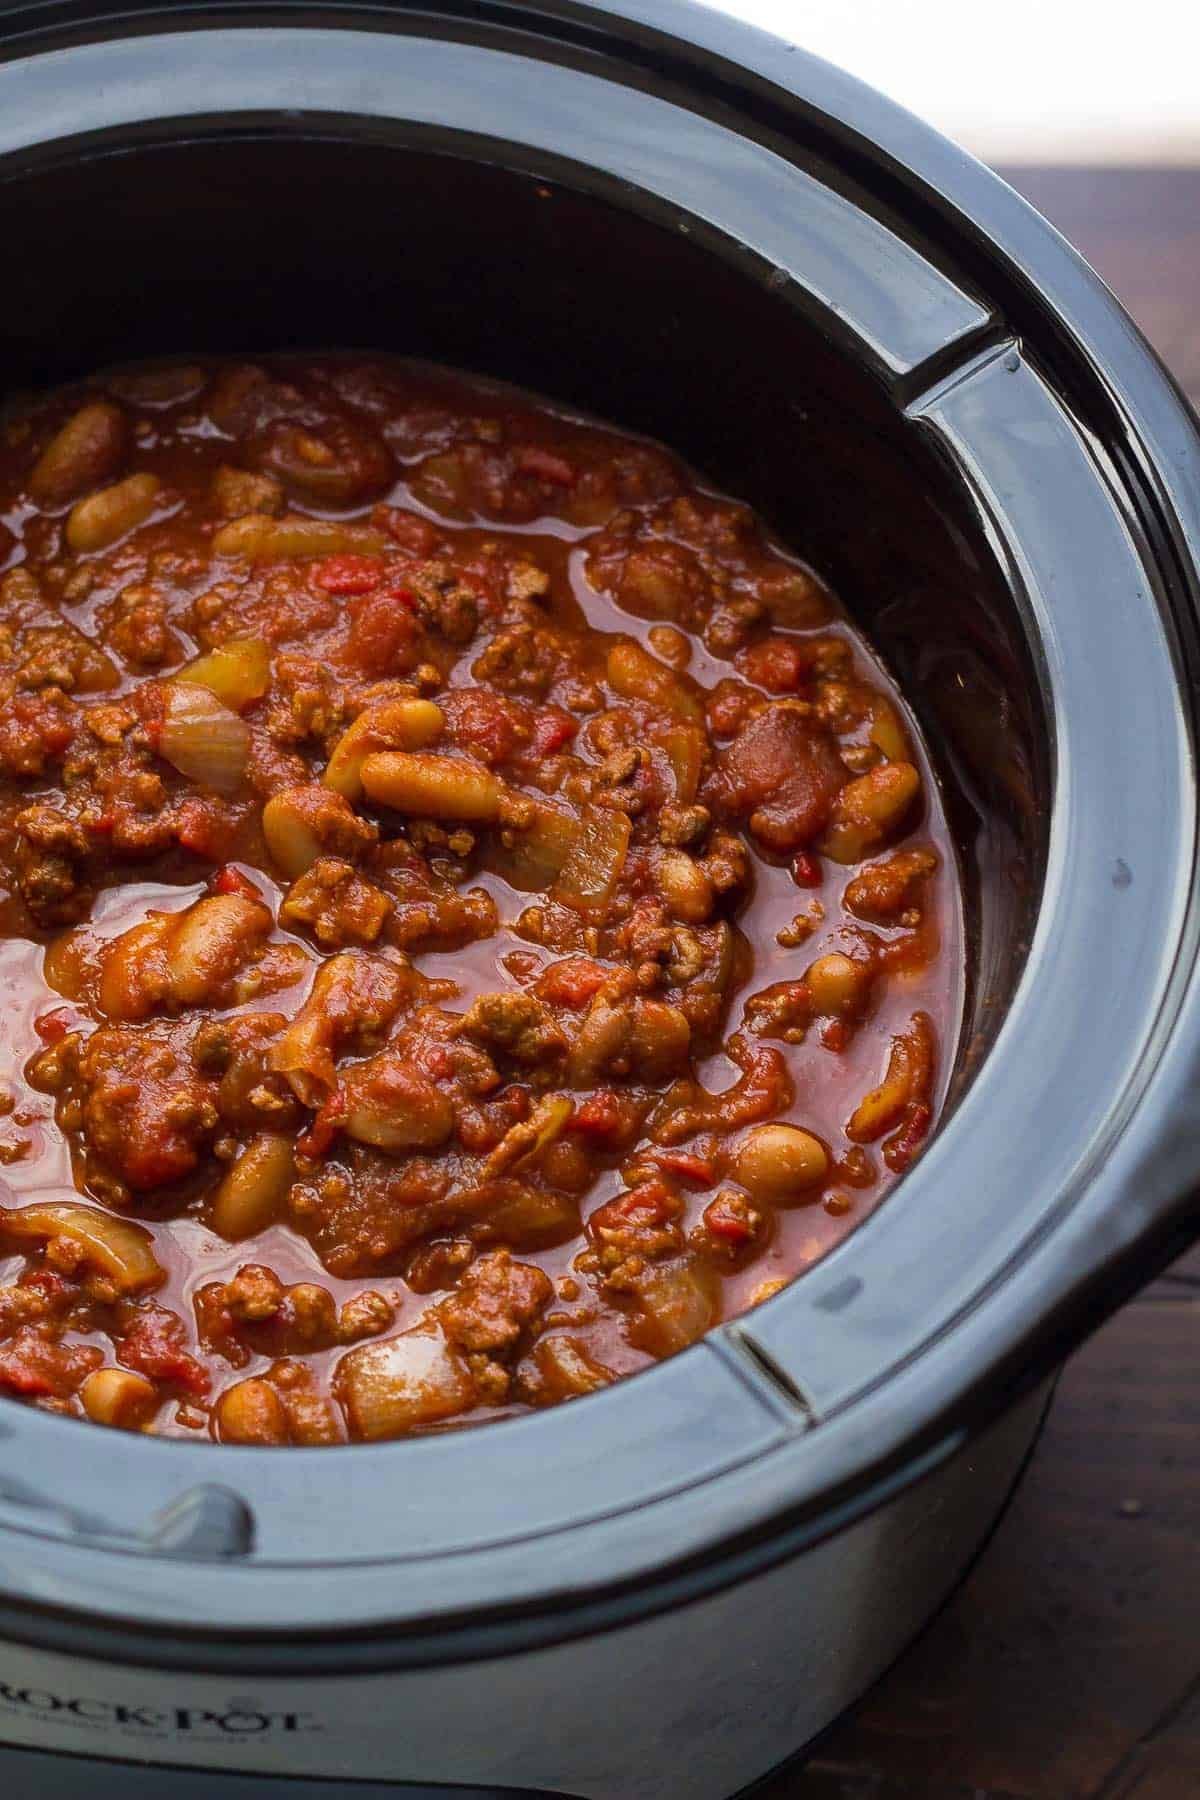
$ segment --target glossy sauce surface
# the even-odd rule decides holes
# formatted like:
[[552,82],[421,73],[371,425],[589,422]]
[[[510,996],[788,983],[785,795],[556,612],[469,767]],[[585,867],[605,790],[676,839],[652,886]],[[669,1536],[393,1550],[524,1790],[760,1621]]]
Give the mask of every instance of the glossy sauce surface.
[[[0,992],[7,1114],[0,1122],[0,1390],[39,1406],[168,1435],[314,1444],[436,1428],[580,1395],[676,1350],[810,1265],[868,1213],[920,1149],[943,1093],[962,1003],[961,900],[937,782],[902,696],[824,586],[738,504],[710,494],[667,452],[509,390],[400,360],[345,356],[126,370],[8,411],[0,448]],[[149,1235],[134,1251],[102,1241],[113,1216]],[[241,1169],[244,1211],[220,1195]]]

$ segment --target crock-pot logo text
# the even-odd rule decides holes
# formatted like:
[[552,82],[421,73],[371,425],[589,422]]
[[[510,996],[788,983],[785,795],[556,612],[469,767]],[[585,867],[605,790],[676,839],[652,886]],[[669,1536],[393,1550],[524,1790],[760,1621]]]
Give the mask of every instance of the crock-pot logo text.
[[231,1738],[248,1738],[280,1733],[294,1733],[320,1729],[314,1717],[306,1712],[261,1710],[253,1705],[235,1701],[225,1708],[181,1707],[162,1708],[117,1702],[86,1696],[67,1696],[39,1687],[0,1682],[0,1703],[23,1711],[92,1725],[161,1732],[218,1734]]

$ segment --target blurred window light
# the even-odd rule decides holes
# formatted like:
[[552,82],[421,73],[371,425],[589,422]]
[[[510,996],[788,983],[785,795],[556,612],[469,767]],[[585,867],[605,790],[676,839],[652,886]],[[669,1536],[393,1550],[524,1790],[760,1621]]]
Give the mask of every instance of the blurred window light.
[[957,0],[722,0],[719,7],[832,61],[888,95],[990,162],[1143,163],[1200,164],[1200,3],[1196,0],[1141,0],[1135,5],[1098,0],[1011,0],[995,12]]

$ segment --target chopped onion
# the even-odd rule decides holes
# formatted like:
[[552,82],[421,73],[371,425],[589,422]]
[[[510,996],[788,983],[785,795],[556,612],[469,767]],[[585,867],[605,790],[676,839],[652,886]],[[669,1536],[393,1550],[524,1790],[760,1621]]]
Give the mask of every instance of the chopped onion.
[[672,728],[666,735],[665,746],[675,782],[675,800],[678,804],[689,805],[695,801],[702,769],[705,739],[699,728],[693,725],[681,725]]
[[710,1329],[719,1315],[719,1277],[697,1257],[687,1254],[674,1260],[649,1265],[638,1282],[635,1307],[628,1330],[631,1343],[657,1357],[667,1357],[687,1347]]
[[573,1102],[564,1095],[549,1095],[540,1100],[526,1125],[533,1133],[532,1141],[515,1162],[510,1165],[513,1169],[526,1168],[560,1137],[574,1111]]
[[563,866],[554,887],[555,897],[578,910],[590,913],[603,912],[610,900],[623,870],[631,832],[630,817],[614,808],[595,806],[585,809],[579,837]]
[[695,683],[688,677],[670,668],[633,641],[620,640],[608,651],[606,671],[608,684],[620,698],[642,702],[670,713],[677,719],[699,725],[703,722],[704,714]]
[[270,647],[263,640],[250,638],[233,640],[195,659],[174,677],[177,682],[205,687],[225,705],[238,712],[264,695],[269,685],[271,661]]
[[530,1117],[511,1126],[499,1143],[488,1156],[482,1172],[485,1181],[495,1180],[504,1173],[511,1174],[530,1165],[561,1136],[574,1111],[573,1102],[564,1095],[548,1095],[539,1101]]
[[285,1078],[302,1105],[315,1110],[323,1106],[333,1093],[337,1084],[336,1068],[331,1049],[333,1030],[331,1022],[311,1005],[311,996],[270,1052],[270,1067]]
[[159,1285],[166,1275],[153,1254],[151,1235],[139,1226],[96,1209],[78,1204],[56,1202],[0,1211],[0,1234],[22,1238],[65,1239],[77,1248],[83,1257],[112,1279],[121,1291],[131,1292]]
[[185,776],[224,795],[237,792],[245,774],[250,738],[249,727],[205,686],[186,683],[170,683],[168,689],[166,713],[158,745],[159,753]]
[[466,1360],[447,1340],[440,1329],[421,1326],[390,1339],[361,1346],[343,1357],[336,1372],[336,1386],[353,1432],[368,1441],[389,1438],[421,1426],[430,1425],[469,1409],[475,1398]]
[[911,762],[912,751],[898,713],[890,703],[880,695],[872,705],[873,720],[868,735],[870,740],[882,753],[887,760],[894,762]]
[[333,1053],[348,1044],[380,1036],[398,1008],[404,986],[399,970],[383,959],[342,951],[321,965],[307,999],[268,1055],[271,1069],[283,1075],[302,1104],[315,1110],[329,1102],[338,1084]]
[[546,889],[558,877],[580,837],[580,827],[574,816],[541,802],[534,802],[535,810],[529,825],[512,833],[512,846],[495,843],[491,850],[492,859],[500,874],[518,889],[540,891]]

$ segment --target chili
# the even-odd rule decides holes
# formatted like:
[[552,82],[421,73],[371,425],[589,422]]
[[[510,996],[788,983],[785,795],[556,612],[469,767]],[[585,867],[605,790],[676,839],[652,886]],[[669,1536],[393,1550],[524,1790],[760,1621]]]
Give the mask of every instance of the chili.
[[582,1396],[684,1346],[807,1267],[868,1212],[919,1152],[936,1115],[962,993],[959,893],[941,796],[912,714],[828,588],[741,504],[711,491],[669,451],[506,388],[397,358],[337,355],[128,367],[5,409],[0,427],[0,957],[7,1077],[0,1120],[0,1391],[28,1404],[125,1428],[257,1444],[327,1444],[433,1429]]

